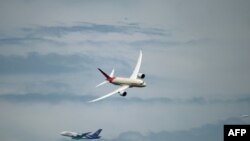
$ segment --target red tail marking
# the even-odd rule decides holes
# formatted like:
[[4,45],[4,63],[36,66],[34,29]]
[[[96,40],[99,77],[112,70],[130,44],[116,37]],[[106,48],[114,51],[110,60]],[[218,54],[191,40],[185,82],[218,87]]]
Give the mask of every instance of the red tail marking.
[[109,82],[113,82],[111,81],[116,77],[111,77],[99,68],[97,69],[106,77],[106,81],[107,79]]

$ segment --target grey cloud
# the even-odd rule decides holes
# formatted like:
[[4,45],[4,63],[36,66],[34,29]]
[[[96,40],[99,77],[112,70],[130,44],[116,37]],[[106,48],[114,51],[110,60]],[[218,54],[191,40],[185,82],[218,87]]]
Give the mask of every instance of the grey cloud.
[[68,26],[38,26],[34,28],[23,28],[22,30],[27,33],[29,33],[28,36],[44,35],[55,36],[59,37],[69,33],[75,32],[86,33],[90,33],[94,32],[99,33],[119,33],[128,34],[137,33],[141,33],[149,35],[154,35],[163,36],[168,34],[162,29],[154,28],[146,28],[139,26],[141,25],[135,24],[117,25],[107,24],[87,23],[82,23],[78,25]]
[[[126,98],[114,96],[112,98],[104,100],[97,102],[99,103],[106,104],[104,103],[111,102],[117,104],[139,104],[137,103],[146,104],[166,104],[191,105],[189,104],[196,105],[219,104],[224,104],[243,103],[250,104],[250,97],[246,97],[235,99],[226,100],[224,99],[218,99],[208,100],[204,98],[200,97],[196,97],[187,99],[164,98],[152,98],[144,99],[135,97],[131,98]],[[80,103],[95,99],[97,97],[92,94],[89,94],[77,95],[66,93],[60,93],[62,94],[56,93],[43,94],[35,93],[30,93],[26,94],[4,94],[0,95],[0,100],[5,101],[11,102],[32,103],[42,102],[49,103],[59,103],[64,101],[75,102],[80,102]]]
[[[111,33],[126,34],[130,35],[136,33],[140,33],[147,36],[161,37],[170,36],[171,34],[163,29],[159,28],[151,27],[144,27],[138,24],[131,24],[127,23],[119,24],[108,24],[86,23],[75,24],[77,25],[68,26],[64,25],[46,26],[34,26],[23,28],[17,30],[18,35],[1,36],[0,41],[0,46],[7,46],[14,45],[20,47],[27,45],[37,46],[43,43],[48,45],[52,45],[52,47],[57,47],[68,46],[68,42],[63,40],[53,39],[53,37],[62,38],[66,35],[73,33],[89,34],[96,33],[101,35],[104,34]],[[144,40],[140,41],[140,40],[133,42],[116,40],[112,41],[108,40],[109,41],[98,41],[94,38],[75,42],[77,44],[83,44],[94,46],[101,46],[106,45],[113,44],[117,43],[118,45],[122,44],[135,46],[148,44],[152,45],[156,44],[159,45],[172,44],[172,42],[167,42],[159,40]]]
[[179,42],[170,41],[154,40],[137,40],[139,41],[135,41],[128,43],[128,44],[132,46],[141,46],[146,47],[144,46],[148,47],[146,46],[153,47],[151,46],[158,47],[164,47],[178,45],[181,43]]
[[117,100],[115,101],[130,103],[143,103],[148,104],[146,103],[155,104],[160,104],[158,103],[167,104],[190,104],[199,105],[212,104],[216,104],[220,103],[222,104],[239,103],[243,103],[250,104],[250,97],[248,96],[244,97],[243,97],[232,99],[208,99],[201,97],[191,97],[187,99],[183,98],[184,99],[178,98],[168,98],[164,97],[156,98],[152,98],[144,99],[135,97],[133,98],[128,98],[128,100],[125,100],[117,98],[113,98]]
[[32,52],[34,53],[29,53],[27,57],[17,56],[0,56],[0,73],[4,74],[23,73],[57,73],[64,72],[75,71],[79,70],[79,66],[83,64],[79,61],[82,60],[84,64],[86,68],[86,63],[84,63],[85,62],[92,62],[92,59],[86,56],[83,58],[79,57],[81,56],[74,55],[68,56],[64,56],[56,54],[40,55],[37,53]]
[[18,46],[22,45],[26,45],[32,43],[46,43],[55,45],[59,46],[63,46],[66,44],[58,41],[57,41],[49,39],[42,38],[26,37],[3,37],[5,38],[1,38],[0,41],[0,45],[18,45]]
[[[45,55],[41,55],[35,52],[31,52],[33,53],[29,53],[27,57],[11,55],[12,56],[4,56],[0,55],[0,74],[4,74],[33,73],[39,73],[52,74],[69,72],[73,72],[90,70],[96,68],[96,65],[102,66],[100,62],[102,62],[100,60],[107,62],[103,65],[107,66],[112,64],[116,64],[116,62],[117,62],[121,63],[124,67],[129,66],[126,62],[119,59],[116,59],[104,57],[97,57],[89,55],[61,55],[53,53],[52,53]],[[91,66],[91,64],[96,64],[95,66]]]
[[[51,93],[45,96],[40,93],[50,93],[41,91],[41,84],[34,88],[36,93],[24,90],[21,96],[12,91],[1,97],[1,140],[27,140],[53,140],[53,138],[62,138],[55,128],[65,129],[69,128],[81,131],[83,127],[94,128],[103,124],[104,132],[109,132],[113,135],[117,135],[112,128],[116,128],[119,134],[121,130],[129,131],[112,140],[186,140],[221,140],[221,127],[214,124],[206,125],[199,128],[188,130],[182,130],[202,124],[243,112],[249,111],[249,54],[249,1],[245,0],[241,1],[230,0],[212,1],[201,1],[197,0],[187,1],[147,1],[119,1],[115,0],[109,1],[56,0],[56,1],[5,0],[0,2],[1,31],[0,44],[1,51],[0,62],[1,87],[7,89],[19,89],[17,84],[24,82],[19,77],[8,80],[2,77],[25,75],[23,79],[27,76],[32,79],[32,74],[51,74],[64,73],[63,79],[72,85],[84,86],[84,81],[74,80],[77,76],[67,81],[69,74],[76,74],[74,72],[89,71],[87,78],[96,79],[90,76],[97,73],[90,71],[100,65],[105,71],[118,61],[126,69],[131,67],[125,62],[116,59],[91,56],[72,55],[64,56],[56,54],[41,55],[37,54],[27,54],[27,52],[37,51],[44,54],[48,53],[71,54],[78,53],[80,47],[84,51],[92,50],[95,55],[100,55],[103,50],[108,52],[113,49],[124,50],[131,53],[137,46],[142,47],[145,54],[143,69],[147,74],[157,74],[163,78],[171,78],[160,81],[148,77],[152,83],[145,89],[147,94],[154,96],[170,96],[165,98],[142,99],[138,98],[125,97],[115,96],[100,102],[100,107],[90,106],[84,109],[79,103],[90,98],[90,94],[85,96],[71,95],[71,92],[77,95],[85,89],[78,89],[74,92],[70,89],[65,93],[59,94],[57,84],[52,85],[57,93]],[[125,17],[129,20],[135,21],[142,24],[117,24],[113,23]],[[197,43],[195,39],[211,38],[218,41],[213,43],[203,42]],[[47,103],[60,103],[68,100],[70,104],[55,105],[56,109],[48,107]],[[86,36],[87,40],[81,40],[85,46],[79,45],[79,33]],[[13,56],[5,56],[11,54],[19,54],[23,52],[28,57]],[[91,23],[72,24],[80,19]],[[145,134],[139,133],[149,129],[156,133]],[[157,27],[158,25],[171,30],[171,34],[167,31]],[[116,40],[111,37],[118,34],[123,35]],[[94,35],[100,35],[100,40],[90,37]],[[116,33],[105,39],[106,33]],[[25,82],[30,86],[37,80]],[[140,37],[131,40],[130,35],[137,37],[139,32]],[[177,46],[181,48],[170,49],[165,47]],[[133,119],[133,115],[137,117],[144,117],[139,120]],[[108,102],[112,103],[108,107],[102,106]],[[156,51],[152,51],[158,46],[162,47]],[[66,24],[60,26],[54,22]],[[6,93],[1,88],[1,94]],[[175,129],[179,129],[175,132],[169,132]],[[226,42],[222,46],[219,42]],[[116,106],[120,102],[123,106]],[[55,78],[54,82],[61,81]],[[151,25],[158,28],[150,28]],[[49,84],[46,80],[43,84]],[[182,97],[176,99],[170,97]],[[16,116],[22,118],[17,120]],[[149,28],[144,26],[149,24]],[[98,42],[103,40],[108,42]],[[157,132],[163,130],[168,131]]]
[[46,94],[38,94],[32,93],[34,94],[22,94],[24,95],[16,94],[10,94],[0,95],[0,100],[3,101],[13,102],[26,103],[44,103],[56,104],[67,101],[76,102],[78,102],[83,103],[88,101],[94,98],[93,96],[88,96],[90,95],[84,96],[86,95],[79,96],[81,95],[63,94],[58,94],[54,93]]
[[227,118],[229,119],[219,121],[215,124],[207,124],[197,128],[193,128],[189,130],[182,130],[170,132],[166,131],[156,132],[151,132],[145,135],[142,134],[138,132],[134,132],[130,131],[122,133],[116,138],[111,140],[114,141],[135,141],[133,140],[142,141],[150,141],[154,140],[155,141],[164,141],[168,140],[173,141],[201,141],[201,140],[205,141],[209,141],[213,140],[214,141],[223,140],[223,128],[224,124],[246,124],[246,122],[238,118]]
[[200,43],[211,42],[211,40],[209,39],[201,39],[193,40],[193,39],[185,41],[181,41],[165,40],[150,39],[148,40],[139,40],[127,43],[129,44],[127,45],[135,46],[150,47],[154,46],[155,47],[159,47],[163,48],[175,46],[175,47],[178,46],[188,45],[192,45]]

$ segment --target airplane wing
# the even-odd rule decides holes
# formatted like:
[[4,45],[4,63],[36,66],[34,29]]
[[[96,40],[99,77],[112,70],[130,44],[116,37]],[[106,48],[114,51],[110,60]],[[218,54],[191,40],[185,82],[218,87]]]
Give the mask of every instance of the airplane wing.
[[138,60],[135,68],[131,76],[129,77],[132,79],[136,79],[137,77],[138,72],[139,74],[140,65],[141,67],[142,56],[142,52],[140,49],[140,52]]
[[113,95],[119,92],[120,91],[122,91],[130,87],[128,86],[130,85],[124,85],[122,86],[117,89],[113,91],[108,94],[96,99],[89,101],[90,102],[95,102],[108,97]]

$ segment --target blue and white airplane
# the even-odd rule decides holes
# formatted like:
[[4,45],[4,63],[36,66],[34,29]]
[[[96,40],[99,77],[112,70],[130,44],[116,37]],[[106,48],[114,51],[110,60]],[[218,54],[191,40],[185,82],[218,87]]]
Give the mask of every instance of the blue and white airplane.
[[63,136],[72,137],[70,138],[78,140],[81,139],[98,139],[102,137],[98,135],[101,133],[102,129],[98,129],[97,131],[93,133],[89,132],[84,133],[80,134],[76,133],[77,132],[65,131],[61,132],[60,134]]

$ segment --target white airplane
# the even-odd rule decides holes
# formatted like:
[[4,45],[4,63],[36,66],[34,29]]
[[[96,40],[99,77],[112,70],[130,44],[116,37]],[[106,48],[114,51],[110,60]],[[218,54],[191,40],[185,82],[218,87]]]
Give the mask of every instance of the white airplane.
[[97,131],[93,133],[89,132],[84,133],[80,134],[74,132],[68,131],[64,131],[60,133],[62,136],[71,137],[73,139],[78,139],[76,140],[81,139],[98,139],[102,137],[98,135],[101,133],[102,129],[98,129]]
[[120,85],[121,87],[109,93],[108,94],[96,99],[89,101],[90,102],[95,102],[113,95],[117,93],[118,93],[122,96],[126,96],[127,95],[127,91],[126,93],[125,89],[135,87],[145,87],[146,85],[146,84],[142,79],[146,78],[145,77],[145,74],[141,73],[139,73],[140,65],[141,67],[142,56],[142,52],[140,51],[139,57],[135,68],[132,74],[129,78],[119,77],[115,77],[114,74],[114,68],[112,71],[110,75],[108,75],[103,71],[99,68],[98,69],[106,78],[106,80],[95,87],[98,87],[107,83],[111,83],[115,85]]

